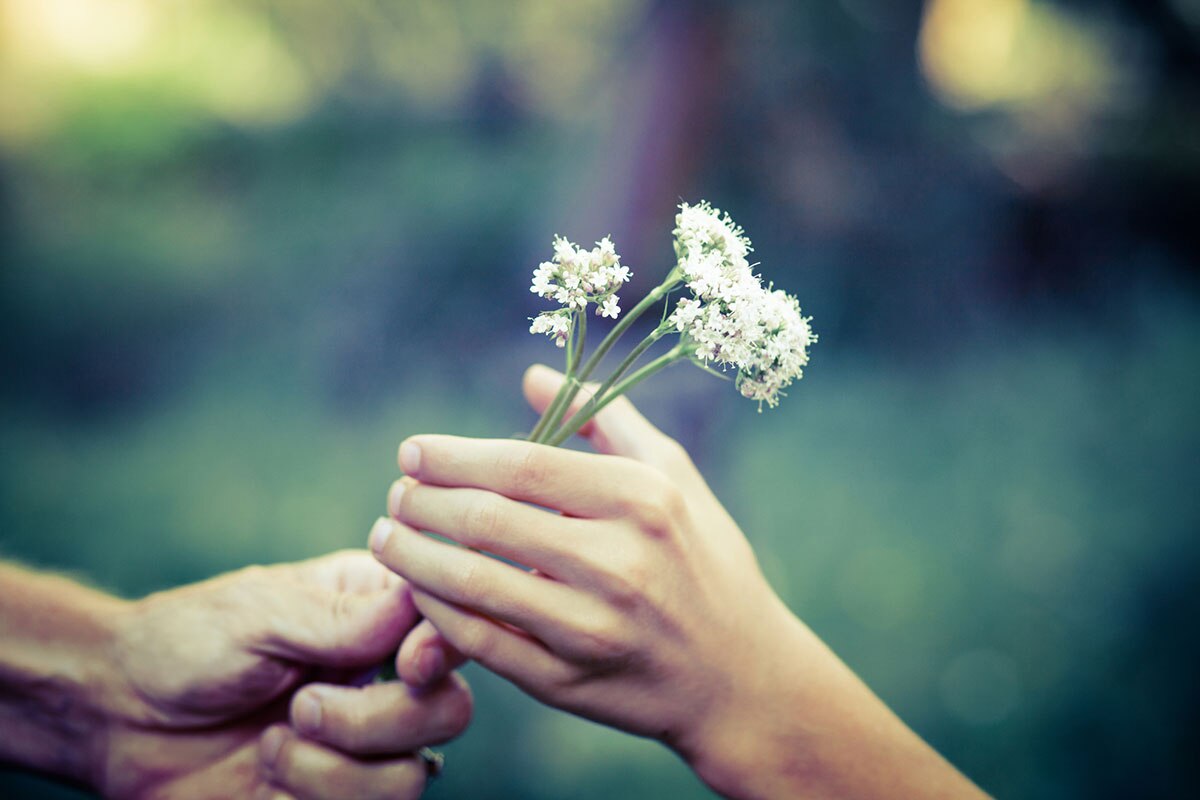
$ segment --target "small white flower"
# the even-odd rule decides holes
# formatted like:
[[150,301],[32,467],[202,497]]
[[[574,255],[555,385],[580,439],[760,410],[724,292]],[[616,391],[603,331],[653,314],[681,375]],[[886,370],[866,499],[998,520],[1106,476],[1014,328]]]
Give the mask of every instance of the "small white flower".
[[618,299],[616,295],[610,295],[597,307],[596,312],[597,316],[607,317],[612,319],[616,319],[620,313],[620,309],[618,305]]
[[560,312],[545,312],[533,318],[529,333],[538,334],[545,334],[554,338],[557,347],[564,347],[569,336],[570,330],[570,321],[569,316]]
[[[590,251],[578,247],[564,237],[554,236],[552,260],[541,263],[534,271],[530,291],[539,296],[554,301],[567,310],[583,311],[589,303],[597,303],[597,314],[615,319],[619,313],[619,298],[616,292],[630,277],[630,270],[620,263],[620,258],[610,237],[605,237]],[[538,333],[551,333],[550,329],[538,329]]]

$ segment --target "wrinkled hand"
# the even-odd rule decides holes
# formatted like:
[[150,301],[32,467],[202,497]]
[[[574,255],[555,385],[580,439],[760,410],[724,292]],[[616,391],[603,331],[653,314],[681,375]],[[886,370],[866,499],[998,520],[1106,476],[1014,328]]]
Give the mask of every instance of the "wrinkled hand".
[[[777,699],[766,687],[783,684],[802,661],[799,642],[806,630],[769,588],[741,531],[711,492],[683,449],[651,425],[622,397],[580,431],[601,454],[593,455],[511,440],[480,440],[434,435],[417,436],[402,444],[399,461],[407,476],[393,486],[388,507],[395,520],[379,520],[370,543],[379,560],[412,582],[416,606],[428,620],[407,641],[398,661],[399,673],[413,684],[436,678],[462,655],[478,660],[543,702],[628,731],[665,741],[702,772],[708,753],[739,746],[736,736]],[[528,371],[524,391],[536,410],[546,407],[562,378],[544,367]],[[526,565],[532,572],[418,533],[429,530],[467,546]]]
[[426,779],[425,767],[412,751],[456,736],[470,720],[471,698],[465,683],[457,675],[443,676],[425,691],[416,691],[399,682],[355,686],[354,680],[394,652],[418,618],[407,586],[363,552],[348,551],[300,563],[245,569],[193,585],[156,594],[130,604],[116,623],[107,696],[106,746],[97,766],[96,786],[107,797],[154,797],[407,798],[419,796]]

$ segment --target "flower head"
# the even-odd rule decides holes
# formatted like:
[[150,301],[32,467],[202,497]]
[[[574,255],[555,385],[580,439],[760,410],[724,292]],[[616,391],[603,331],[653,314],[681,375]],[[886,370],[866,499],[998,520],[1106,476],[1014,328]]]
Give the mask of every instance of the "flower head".
[[529,333],[538,334],[546,334],[553,338],[557,347],[564,347],[570,334],[570,315],[561,311],[545,312],[533,318]]
[[753,274],[745,256],[752,249],[741,228],[727,215],[703,201],[697,205],[681,204],[675,232],[678,268],[692,296],[681,299],[667,322],[678,331],[697,362],[738,370],[737,387],[744,396],[775,407],[783,389],[802,376],[808,357],[808,347],[816,341],[808,318],[802,316],[797,299],[782,291],[763,286],[760,278]]
[[775,407],[784,390],[794,381],[803,377],[803,368],[808,364],[808,348],[818,340],[811,328],[811,317],[803,317],[797,298],[783,291],[766,289],[758,306],[757,332],[749,355],[740,366],[736,385],[743,396],[757,401]]
[[678,267],[685,280],[696,295],[705,299],[752,276],[747,257],[752,250],[751,244],[741,227],[735,224],[730,216],[713,207],[706,200],[694,205],[684,203],[679,206],[674,233]]
[[553,255],[550,261],[542,262],[533,273],[531,292],[558,303],[566,309],[583,311],[589,302],[600,305],[605,316],[615,316],[619,313],[617,291],[623,283],[629,280],[630,270],[622,264],[610,238],[605,236],[590,252],[578,247],[564,237],[556,236],[553,241]]

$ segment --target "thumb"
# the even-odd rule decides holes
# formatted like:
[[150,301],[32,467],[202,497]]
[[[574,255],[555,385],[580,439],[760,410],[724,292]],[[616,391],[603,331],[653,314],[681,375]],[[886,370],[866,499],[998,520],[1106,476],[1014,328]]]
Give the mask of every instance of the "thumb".
[[[580,428],[578,435],[588,440],[596,451],[604,454],[624,456],[648,463],[659,463],[663,450],[674,445],[673,441],[646,419],[624,395],[604,407],[595,417]],[[523,380],[523,388],[526,398],[535,411],[542,412],[552,401],[565,379],[564,374],[538,363],[527,370]],[[585,385],[574,398],[567,418],[577,412],[591,397],[598,385],[593,383]]]
[[440,681],[449,673],[466,661],[465,657],[436,630],[428,620],[424,620],[413,629],[406,637],[396,656],[396,672],[403,681],[413,687],[430,686]]
[[373,667],[394,654],[407,633],[417,623],[418,615],[408,585],[403,584],[367,593],[337,590],[296,581],[284,586],[270,586],[268,607],[261,609],[262,624],[259,649],[269,655],[314,665],[342,668]]

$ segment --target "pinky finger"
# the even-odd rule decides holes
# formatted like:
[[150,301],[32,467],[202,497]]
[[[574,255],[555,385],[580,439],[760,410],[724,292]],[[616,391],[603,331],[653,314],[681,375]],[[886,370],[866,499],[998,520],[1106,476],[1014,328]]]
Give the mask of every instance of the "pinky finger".
[[551,687],[565,684],[573,678],[572,668],[530,635],[516,629],[449,603],[414,587],[413,596],[417,608],[447,642],[465,657],[476,661],[502,677],[506,678],[536,697],[543,697]]

